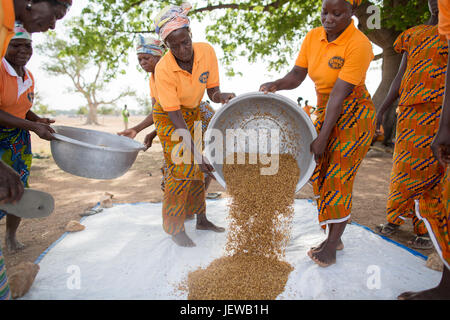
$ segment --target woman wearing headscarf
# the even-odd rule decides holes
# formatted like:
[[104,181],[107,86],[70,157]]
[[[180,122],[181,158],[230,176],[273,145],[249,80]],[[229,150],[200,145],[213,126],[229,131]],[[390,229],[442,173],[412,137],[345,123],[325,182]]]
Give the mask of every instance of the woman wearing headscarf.
[[[54,131],[49,125],[55,121],[45,118],[41,118],[31,111],[34,95],[34,79],[31,73],[25,66],[31,57],[32,53],[32,43],[31,36],[20,24],[16,23],[15,35],[10,42],[5,56],[0,67],[0,159],[11,167],[20,175],[24,186],[28,188],[28,181],[32,159],[30,131],[35,132],[41,139],[52,140]],[[21,220],[18,216],[8,214],[6,222],[6,247],[12,251],[24,248],[16,239],[16,232]],[[0,210],[0,215],[6,214]]]
[[[31,33],[36,32],[44,32],[55,27],[55,21],[64,17],[72,4],[72,0],[0,0],[0,54],[3,59],[10,41],[14,34],[15,21],[22,21],[24,28]],[[9,166],[0,160],[0,202],[17,202],[22,196],[25,189],[20,176]],[[0,246],[0,300],[6,300],[11,298],[11,292],[8,283],[3,255]],[[2,218],[2,214],[0,214],[0,219]]]
[[[185,217],[197,215],[197,222],[196,226],[198,230],[211,230],[217,232],[224,232],[223,228],[217,227],[206,218],[205,188],[204,175],[212,177],[213,168],[202,155],[201,118],[200,106],[203,95],[207,91],[209,98],[216,103],[226,103],[236,95],[232,93],[221,93],[220,88],[218,62],[213,47],[206,43],[193,43],[190,30],[190,21],[187,15],[191,7],[188,3],[180,6],[167,6],[155,19],[156,31],[170,50],[159,62],[156,67],[155,81],[158,98],[153,109],[153,116],[158,136],[162,144],[167,168],[167,174],[163,204],[163,228],[170,235],[177,245],[188,247],[196,246],[194,242],[187,236],[184,226]],[[175,137],[179,132],[183,136],[182,143]]]
[[[44,32],[50,29],[54,29],[56,20],[62,19],[70,8],[73,0],[0,0],[0,52],[2,59],[5,54],[11,39],[15,34],[14,29],[15,21],[21,21],[27,31],[31,33],[36,32]],[[23,187],[18,176],[5,164],[0,159],[0,201],[6,201],[11,202],[19,200],[23,193]]]
[[[150,94],[152,102],[152,110],[157,100],[157,95],[155,81],[155,69],[157,64],[166,51],[166,48],[164,44],[161,40],[150,37],[145,37],[142,35],[138,35],[136,50],[139,64],[146,72],[150,73],[149,85],[150,89]],[[153,109],[150,114],[140,123],[134,127],[118,133],[119,134],[134,139],[138,133],[154,124],[153,117]],[[209,104],[203,101],[200,105],[200,109],[202,125],[202,132],[205,134],[207,127],[215,112]],[[144,143],[147,149],[151,147],[152,142],[157,135],[155,130],[145,136]],[[162,190],[164,191],[166,172],[165,163],[161,169],[163,174],[161,185]],[[206,190],[211,180],[208,175],[205,187]]]
[[63,18],[72,4],[72,0],[0,0],[0,46],[2,57],[4,56],[10,40],[14,35],[14,25],[15,21],[20,21],[26,30],[31,33],[38,32],[44,32],[55,27],[56,21]]
[[[450,300],[450,235],[449,230],[450,208],[450,118],[450,73],[448,69],[450,62],[450,56],[446,55],[449,60],[447,62],[446,82],[440,125],[432,145],[433,151],[438,161],[444,168],[447,167],[447,173],[444,182],[443,194],[442,198],[446,207],[439,212],[435,210],[430,210],[422,205],[424,203],[418,203],[416,207],[416,213],[425,223],[435,248],[443,262],[444,266],[441,281],[436,287],[418,292],[404,292],[398,298],[401,300]],[[450,45],[450,0],[439,0],[439,24],[438,22],[439,33],[446,37],[447,41],[447,45]]]
[[322,27],[311,30],[304,40],[294,68],[283,78],[273,82],[263,84],[259,90],[266,92],[272,92],[297,88],[303,82],[307,75],[314,81],[317,94],[317,104],[315,126],[319,136],[311,143],[311,152],[314,154],[317,166],[312,178],[315,193],[317,197],[320,226],[329,230],[327,239],[317,247],[311,249],[308,254],[312,260],[323,267],[336,263],[336,250],[343,250],[341,238],[351,214],[353,183],[361,163],[369,148],[375,131],[375,110],[370,95],[365,86],[366,73],[373,58],[372,45],[366,36],[354,26],[352,17],[361,0],[323,0],[321,15]]

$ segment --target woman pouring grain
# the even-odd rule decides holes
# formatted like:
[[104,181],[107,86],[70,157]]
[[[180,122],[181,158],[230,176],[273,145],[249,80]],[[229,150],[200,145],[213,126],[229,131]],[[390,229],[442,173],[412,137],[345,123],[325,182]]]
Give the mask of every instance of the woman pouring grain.
[[[152,109],[157,100],[157,94],[155,80],[155,73],[156,65],[165,53],[166,49],[165,45],[161,40],[146,36],[138,35],[138,39],[136,48],[138,61],[143,70],[150,73],[149,88],[150,86],[150,94],[152,102]],[[118,135],[126,136],[132,139],[134,139],[138,133],[154,124],[153,117],[153,108],[149,115],[140,123],[134,127],[118,133]],[[202,125],[202,133],[205,134],[207,127],[215,112],[209,104],[203,101],[200,105],[200,109]],[[151,147],[154,139],[157,134],[155,130],[145,136],[144,143],[147,149]],[[161,186],[162,190],[164,193],[166,173],[166,166],[164,162],[162,169],[163,176]],[[207,175],[205,184],[205,188],[207,191],[211,179]]]
[[[159,14],[155,21],[156,31],[170,50],[159,62],[156,67],[156,87],[158,98],[153,108],[153,116],[158,136],[163,146],[164,156],[167,166],[167,174],[163,204],[163,227],[166,232],[171,235],[174,242],[180,246],[189,247],[196,245],[185,233],[184,221],[187,216],[197,215],[197,229],[223,232],[224,228],[217,227],[206,218],[205,188],[204,179],[205,174],[212,177],[213,168],[201,154],[201,141],[193,141],[194,131],[201,132],[201,115],[199,106],[206,89],[210,99],[216,103],[226,103],[236,95],[232,93],[221,93],[219,86],[219,76],[217,59],[213,48],[208,43],[193,43],[191,38],[190,23],[187,15],[191,7],[188,3],[181,6],[168,6]],[[181,144],[177,141],[172,141],[172,135],[177,129],[186,133]],[[179,156],[183,158],[180,163],[173,155]],[[186,154],[190,155],[190,161],[185,161]]]
[[327,239],[317,247],[311,249],[308,254],[312,260],[323,267],[336,263],[336,251],[343,248],[341,238],[351,213],[353,182],[360,165],[370,146],[375,130],[375,110],[370,95],[365,86],[366,71],[374,57],[371,44],[367,37],[355,27],[352,18],[361,0],[323,0],[321,18],[322,26],[309,32],[304,40],[294,68],[282,79],[261,85],[260,91],[269,92],[296,88],[303,82],[307,75],[314,81],[318,99],[315,126],[319,134],[317,139],[311,145],[311,151],[315,156],[317,166],[312,178],[315,194],[319,196],[318,200],[319,221],[322,228],[328,227],[329,231]]

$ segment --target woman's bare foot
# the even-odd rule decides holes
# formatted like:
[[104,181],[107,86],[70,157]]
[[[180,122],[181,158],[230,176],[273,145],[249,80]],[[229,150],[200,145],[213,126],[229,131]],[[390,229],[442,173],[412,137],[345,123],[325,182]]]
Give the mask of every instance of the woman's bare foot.
[[[327,239],[321,243],[321,244],[316,247],[313,247],[309,250],[313,252],[316,251],[320,251],[323,247],[327,241]],[[343,240],[339,240],[338,244],[336,248],[336,250],[340,251],[344,249],[344,245],[342,241]]]
[[336,249],[332,249],[328,246],[326,245],[319,251],[312,251],[309,255],[312,261],[313,261],[323,268],[331,266],[331,265],[336,263]]
[[18,241],[15,236],[6,236],[5,238],[5,242],[7,250],[11,252],[13,252],[21,250],[25,248],[25,245]]
[[182,247],[195,247],[196,245],[187,235],[185,232],[186,231],[182,231],[175,235],[172,235],[172,240],[178,245]]
[[398,296],[398,300],[450,300],[450,270],[445,267],[443,272],[441,281],[437,287],[430,289],[418,292],[405,292]]
[[221,233],[225,231],[225,228],[221,227],[219,227],[215,225],[207,219],[205,214],[200,214],[202,215],[197,215],[197,224],[196,226],[197,230],[210,230],[216,232]]
[[398,300],[450,300],[450,291],[442,289],[442,288],[437,287],[431,289],[418,292],[405,292],[398,296]]

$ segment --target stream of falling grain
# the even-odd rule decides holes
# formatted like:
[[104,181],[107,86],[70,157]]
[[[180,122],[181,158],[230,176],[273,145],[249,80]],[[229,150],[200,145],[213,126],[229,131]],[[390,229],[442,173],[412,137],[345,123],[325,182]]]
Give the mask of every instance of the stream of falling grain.
[[[226,253],[224,257],[215,260],[205,269],[198,269],[190,273],[187,280],[188,299],[197,300],[262,300],[274,299],[283,291],[289,275],[293,269],[291,265],[284,261],[285,249],[289,240],[290,228],[293,215],[293,207],[296,185],[301,174],[294,156],[282,153],[279,157],[279,171],[273,175],[261,175],[260,169],[268,165],[256,164],[236,164],[230,165],[224,164],[223,171],[228,193],[232,196],[229,213],[230,228],[225,249]],[[245,154],[247,161],[250,154]]]

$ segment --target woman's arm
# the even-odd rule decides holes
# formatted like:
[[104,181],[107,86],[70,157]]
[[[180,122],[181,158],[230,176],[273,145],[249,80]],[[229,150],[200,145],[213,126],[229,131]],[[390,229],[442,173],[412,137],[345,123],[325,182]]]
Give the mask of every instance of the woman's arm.
[[342,80],[338,78],[334,86],[329,99],[328,103],[326,107],[326,111],[324,123],[318,136],[311,144],[311,151],[315,156],[316,163],[317,161],[318,163],[323,156],[326,150],[330,136],[341,114],[342,110],[342,106],[345,99],[349,94],[353,91],[354,85]]
[[40,117],[35,114],[35,113],[30,110],[29,110],[26,115],[26,119],[30,121],[35,122],[40,119],[41,119]]
[[26,115],[26,119],[33,122],[37,122],[46,124],[51,125],[49,124],[55,123],[55,120],[50,119],[48,118],[44,118],[40,117],[30,110],[29,110]]
[[1,110],[0,111],[0,125],[32,131],[36,133],[41,139],[50,140],[48,141],[55,139],[52,134],[56,132],[47,124],[30,121],[26,119],[21,119]]
[[277,91],[284,90],[289,90],[294,89],[301,85],[301,84],[305,79],[308,73],[308,69],[296,66],[284,77],[280,79],[273,82],[264,83],[264,84],[260,86],[260,90],[266,93],[271,92],[273,93]]
[[153,113],[151,112],[143,121],[134,127],[131,128],[117,133],[119,135],[128,137],[132,139],[134,139],[138,133],[154,124],[153,117]]
[[406,51],[403,55],[401,63],[399,67],[398,72],[391,85],[388,93],[380,107],[378,111],[377,118],[377,131],[379,134],[379,130],[383,122],[385,113],[391,108],[395,100],[398,98],[402,80],[407,66],[407,54]]
[[19,175],[9,166],[0,160],[0,203],[13,203],[19,201],[22,196],[24,192],[24,186],[21,180]]
[[236,96],[234,93],[223,93],[221,92],[219,87],[212,87],[214,88],[207,89],[208,97],[215,103],[220,103],[225,104],[229,102],[230,100]]
[[[431,148],[435,157],[436,157],[440,164],[445,167],[448,164],[450,164],[450,71],[449,73],[450,54],[448,58],[445,92],[439,128],[437,133],[432,143]],[[450,47],[450,39],[448,43]]]
[[195,144],[187,127],[186,123],[180,110],[168,112],[169,117],[172,122],[174,126],[177,130],[183,130],[184,135],[179,134],[183,137],[182,141],[187,148],[194,156],[195,161],[198,163],[202,171],[206,174],[215,179],[212,173],[214,170],[213,168],[203,156],[201,152],[198,148],[196,148]]

